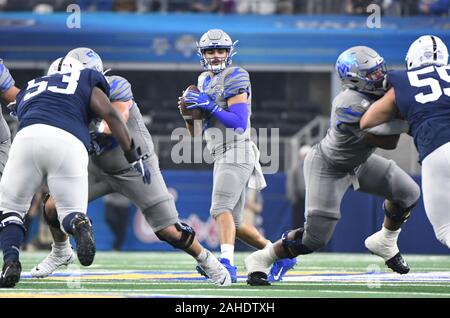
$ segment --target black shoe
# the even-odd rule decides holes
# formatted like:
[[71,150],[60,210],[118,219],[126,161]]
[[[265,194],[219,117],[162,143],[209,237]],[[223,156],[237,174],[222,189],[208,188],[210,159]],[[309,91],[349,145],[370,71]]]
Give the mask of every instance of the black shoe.
[[399,252],[393,257],[387,261],[386,260],[386,265],[395,272],[396,272],[400,274],[407,274],[410,270],[410,268]]
[[77,249],[77,254],[79,261],[83,266],[87,266],[91,265],[94,259],[96,251],[95,241],[94,236],[89,218],[85,215],[80,213],[73,219],[72,224],[72,232],[74,237],[76,241]]
[[262,272],[253,272],[248,275],[247,284],[253,286],[269,286],[271,285],[269,281],[268,280],[268,275]]
[[13,287],[18,283],[20,279],[21,269],[22,269],[20,261],[13,260],[5,263],[4,263],[2,271],[0,278],[0,287],[11,288]]

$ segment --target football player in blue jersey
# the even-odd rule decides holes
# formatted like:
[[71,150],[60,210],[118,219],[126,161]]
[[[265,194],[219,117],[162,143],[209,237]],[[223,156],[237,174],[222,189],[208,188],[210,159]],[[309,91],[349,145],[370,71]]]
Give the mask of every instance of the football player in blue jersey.
[[[125,78],[118,76],[106,76],[110,86],[109,98],[114,107],[121,113],[133,138],[147,156],[142,160],[149,168],[151,183],[144,186],[141,180],[141,176],[129,168],[129,164],[124,160],[117,142],[105,121],[101,121],[92,127],[93,142],[97,145],[97,151],[89,156],[89,188],[88,197],[90,202],[109,193],[120,193],[137,205],[144,215],[147,222],[160,240],[164,241],[176,248],[183,250],[197,260],[199,266],[205,269],[213,283],[220,286],[226,286],[231,284],[231,278],[227,271],[212,253],[201,245],[195,236],[195,231],[188,225],[180,222],[174,199],[168,190],[160,170],[158,158],[154,150],[152,138],[146,127],[138,106],[134,100],[131,85]],[[51,232],[55,241],[50,254],[29,272],[34,277],[45,277],[51,274],[60,266],[69,264],[74,261],[73,252],[68,238],[60,229],[56,220],[56,209],[53,199],[48,199],[45,205],[45,214],[49,223]],[[72,50],[66,55],[80,61],[86,68],[96,70],[103,73],[103,63],[99,55],[90,48],[81,47]]]
[[23,223],[23,219],[34,195],[39,189],[43,182],[47,183],[54,197],[58,212],[57,217],[62,231],[73,236],[77,244],[77,252],[80,263],[88,267],[93,261],[95,254],[95,242],[90,222],[86,216],[88,193],[88,181],[87,174],[88,152],[91,146],[88,125],[95,116],[105,120],[119,143],[126,161],[146,178],[148,170],[122,118],[108,100],[109,86],[102,73],[84,68],[81,63],[72,58],[60,58],[56,72],[30,81],[16,96],[16,112],[19,123],[19,129],[10,151],[10,159],[6,164],[0,184],[0,220],[1,224],[0,239],[4,262],[0,279],[0,287],[14,287],[20,278],[21,266],[19,259],[19,248],[23,241],[25,229]]
[[[198,43],[198,51],[204,71],[199,75],[197,86],[200,92],[189,91],[185,94],[184,99],[188,109],[198,108],[207,114],[205,121],[204,132],[208,148],[214,160],[212,200],[210,213],[217,223],[218,227],[221,252],[221,262],[230,272],[233,282],[237,281],[236,267],[234,263],[234,249],[236,237],[248,244],[259,249],[268,248],[272,243],[261,235],[253,225],[242,223],[242,215],[245,202],[245,192],[251,176],[255,176],[256,183],[248,185],[259,191],[265,187],[265,182],[259,161],[259,151],[255,143],[251,141],[250,131],[251,125],[250,121],[252,92],[249,74],[244,68],[231,66],[235,43],[225,31],[218,29],[211,29],[202,35]],[[284,273],[295,265],[296,259],[279,260],[273,270],[277,280],[281,280]],[[186,121],[187,127],[192,136],[197,133],[194,129],[196,123]],[[204,274],[201,268],[196,268],[200,273]],[[179,108],[182,109],[180,96]]]
[[304,169],[306,192],[305,215],[306,221],[303,227],[283,233],[282,237],[270,248],[254,252],[244,260],[248,273],[247,283],[251,285],[269,285],[267,274],[272,263],[281,258],[310,254],[325,246],[331,238],[341,215],[340,207],[343,196],[350,186],[354,190],[372,194],[384,198],[383,207],[385,215],[382,229],[365,239],[365,246],[374,254],[381,257],[389,268],[401,274],[407,274],[410,269],[400,253],[397,243],[401,228],[420,196],[420,189],[411,177],[393,162],[374,153],[377,147],[388,149],[394,149],[401,133],[407,131],[408,125],[403,121],[393,121],[373,128],[367,131],[360,129],[359,124],[360,118],[371,104],[385,94],[384,81],[386,73],[385,60],[374,50],[365,46],[356,46],[344,51],[337,59],[336,68],[342,84],[342,91],[333,99],[330,120],[330,126],[325,137],[311,149],[305,159]]
[[397,117],[403,118],[409,122],[410,128],[409,134],[414,138],[414,142],[419,153],[419,160],[422,166],[422,188],[425,211],[433,227],[437,239],[443,244],[450,248],[450,153],[450,67],[448,63],[449,54],[446,45],[438,36],[426,35],[420,37],[411,44],[406,56],[406,70],[390,72],[387,77],[388,83],[392,86],[385,96],[373,104],[361,119],[360,124],[361,128],[366,129],[380,124]]

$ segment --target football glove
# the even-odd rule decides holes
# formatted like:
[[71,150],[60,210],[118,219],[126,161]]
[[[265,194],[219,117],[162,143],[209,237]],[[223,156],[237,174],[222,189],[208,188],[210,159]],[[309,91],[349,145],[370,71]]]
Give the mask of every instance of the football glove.
[[146,185],[151,183],[151,175],[148,167],[145,161],[144,160],[149,156],[143,155],[142,156],[141,148],[139,147],[135,147],[134,141],[132,138],[131,143],[131,147],[129,151],[124,152],[124,154],[127,160],[133,167],[135,169],[142,175],[143,181]]
[[201,92],[189,91],[186,95],[184,99],[185,103],[190,106],[185,107],[188,109],[199,108],[208,111],[212,114],[214,114],[220,107],[216,104],[214,100],[210,98],[208,94]]

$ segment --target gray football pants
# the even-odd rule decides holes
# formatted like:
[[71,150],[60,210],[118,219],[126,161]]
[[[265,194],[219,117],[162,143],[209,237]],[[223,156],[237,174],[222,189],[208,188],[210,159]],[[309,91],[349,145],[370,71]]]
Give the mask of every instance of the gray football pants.
[[355,174],[339,171],[331,167],[314,148],[305,159],[304,169],[306,192],[305,227],[302,242],[305,246],[314,251],[326,245],[331,238],[341,214],[340,207],[343,196],[349,187],[354,183],[356,177],[359,184],[359,191],[379,196],[395,203],[405,209],[416,203],[420,196],[420,188],[409,175],[397,166],[394,161],[386,159],[374,154],[369,157],[366,162],[357,168]]

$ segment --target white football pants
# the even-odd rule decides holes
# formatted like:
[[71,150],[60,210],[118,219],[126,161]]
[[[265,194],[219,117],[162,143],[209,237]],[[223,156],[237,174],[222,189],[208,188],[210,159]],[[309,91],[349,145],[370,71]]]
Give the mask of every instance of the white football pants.
[[45,180],[56,203],[60,224],[67,214],[74,212],[86,213],[88,198],[88,175],[87,171],[88,155],[86,148],[80,140],[66,131],[52,126],[40,124],[35,124],[21,129],[17,134],[12,144],[0,184],[0,210],[6,212],[18,212],[23,218],[29,209],[34,194],[38,191]]
[[422,163],[422,189],[425,209],[427,216],[433,227],[437,239],[443,244],[450,248],[450,142],[449,142],[436,149],[425,158]]

